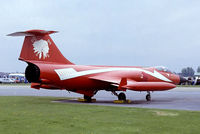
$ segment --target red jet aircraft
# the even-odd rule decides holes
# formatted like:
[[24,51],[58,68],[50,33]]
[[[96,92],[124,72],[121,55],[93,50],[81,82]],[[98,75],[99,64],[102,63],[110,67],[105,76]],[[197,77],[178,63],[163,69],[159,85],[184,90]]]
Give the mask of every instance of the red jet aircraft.
[[84,95],[84,99],[90,102],[92,97],[100,90],[112,91],[111,92],[118,97],[119,100],[126,100],[126,95],[122,92],[118,94],[115,92],[122,91],[126,91],[127,89],[135,91],[147,91],[146,100],[150,102],[151,98],[150,91],[160,91],[167,90],[177,87],[174,85],[185,81],[185,79],[173,73],[164,67],[141,67],[129,66],[131,67],[123,66],[96,66],[76,65],[65,58],[61,53],[54,43],[49,34],[56,33],[56,31],[34,30],[30,30],[28,31],[20,32],[16,32],[8,35],[11,36],[25,36],[24,42],[19,59],[27,63],[28,65],[25,71],[25,75],[28,81],[31,82],[31,87],[37,89],[42,88],[56,90],[54,89],[66,90],[82,94]]

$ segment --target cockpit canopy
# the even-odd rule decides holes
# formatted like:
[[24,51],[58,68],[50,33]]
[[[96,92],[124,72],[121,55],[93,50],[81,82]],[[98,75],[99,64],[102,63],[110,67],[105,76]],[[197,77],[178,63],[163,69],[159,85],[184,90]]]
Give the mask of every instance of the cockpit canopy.
[[172,73],[169,69],[163,66],[156,66],[155,68],[159,71],[168,72],[168,73]]

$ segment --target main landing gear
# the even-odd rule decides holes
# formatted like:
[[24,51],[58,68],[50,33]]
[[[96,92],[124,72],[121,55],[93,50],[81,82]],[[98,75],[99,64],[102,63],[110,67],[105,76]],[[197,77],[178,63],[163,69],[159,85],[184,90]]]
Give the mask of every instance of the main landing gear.
[[126,97],[125,93],[122,92],[118,94],[114,91],[112,91],[113,94],[118,97],[118,100],[115,100],[112,102],[120,104],[127,103],[125,104],[130,103],[131,103],[131,101],[126,99]]
[[86,100],[86,102],[92,102],[92,97],[90,96],[84,95],[84,100]]
[[121,92],[118,96],[118,100],[122,100],[126,101],[126,97],[125,93]]
[[85,96],[82,98],[78,98],[78,101],[81,102],[88,102],[86,103],[96,102],[96,99],[92,99],[92,96],[83,95]]
[[151,101],[151,96],[150,91],[147,91],[146,99],[147,101]]
[[122,92],[118,94],[114,91],[112,93],[119,98],[117,99],[120,100],[126,101],[126,97],[125,93]]
[[84,95],[82,99],[80,98],[78,98],[78,101],[81,102],[88,102],[88,103],[92,102],[96,102],[96,99],[95,98],[91,98],[99,91],[97,90],[88,90],[92,92],[84,92],[88,94],[84,94],[82,91],[82,95],[83,93]]

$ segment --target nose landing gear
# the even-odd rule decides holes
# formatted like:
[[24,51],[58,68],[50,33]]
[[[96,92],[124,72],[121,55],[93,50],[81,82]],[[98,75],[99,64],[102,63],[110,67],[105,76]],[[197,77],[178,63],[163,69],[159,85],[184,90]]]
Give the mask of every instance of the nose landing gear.
[[147,91],[146,99],[147,101],[151,101],[151,96],[150,91]]

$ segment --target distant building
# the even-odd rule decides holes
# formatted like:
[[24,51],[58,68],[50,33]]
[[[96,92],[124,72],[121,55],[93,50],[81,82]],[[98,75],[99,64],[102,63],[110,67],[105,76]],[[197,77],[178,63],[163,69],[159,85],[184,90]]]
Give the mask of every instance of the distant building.
[[0,83],[15,83],[15,80],[11,78],[0,78]]

